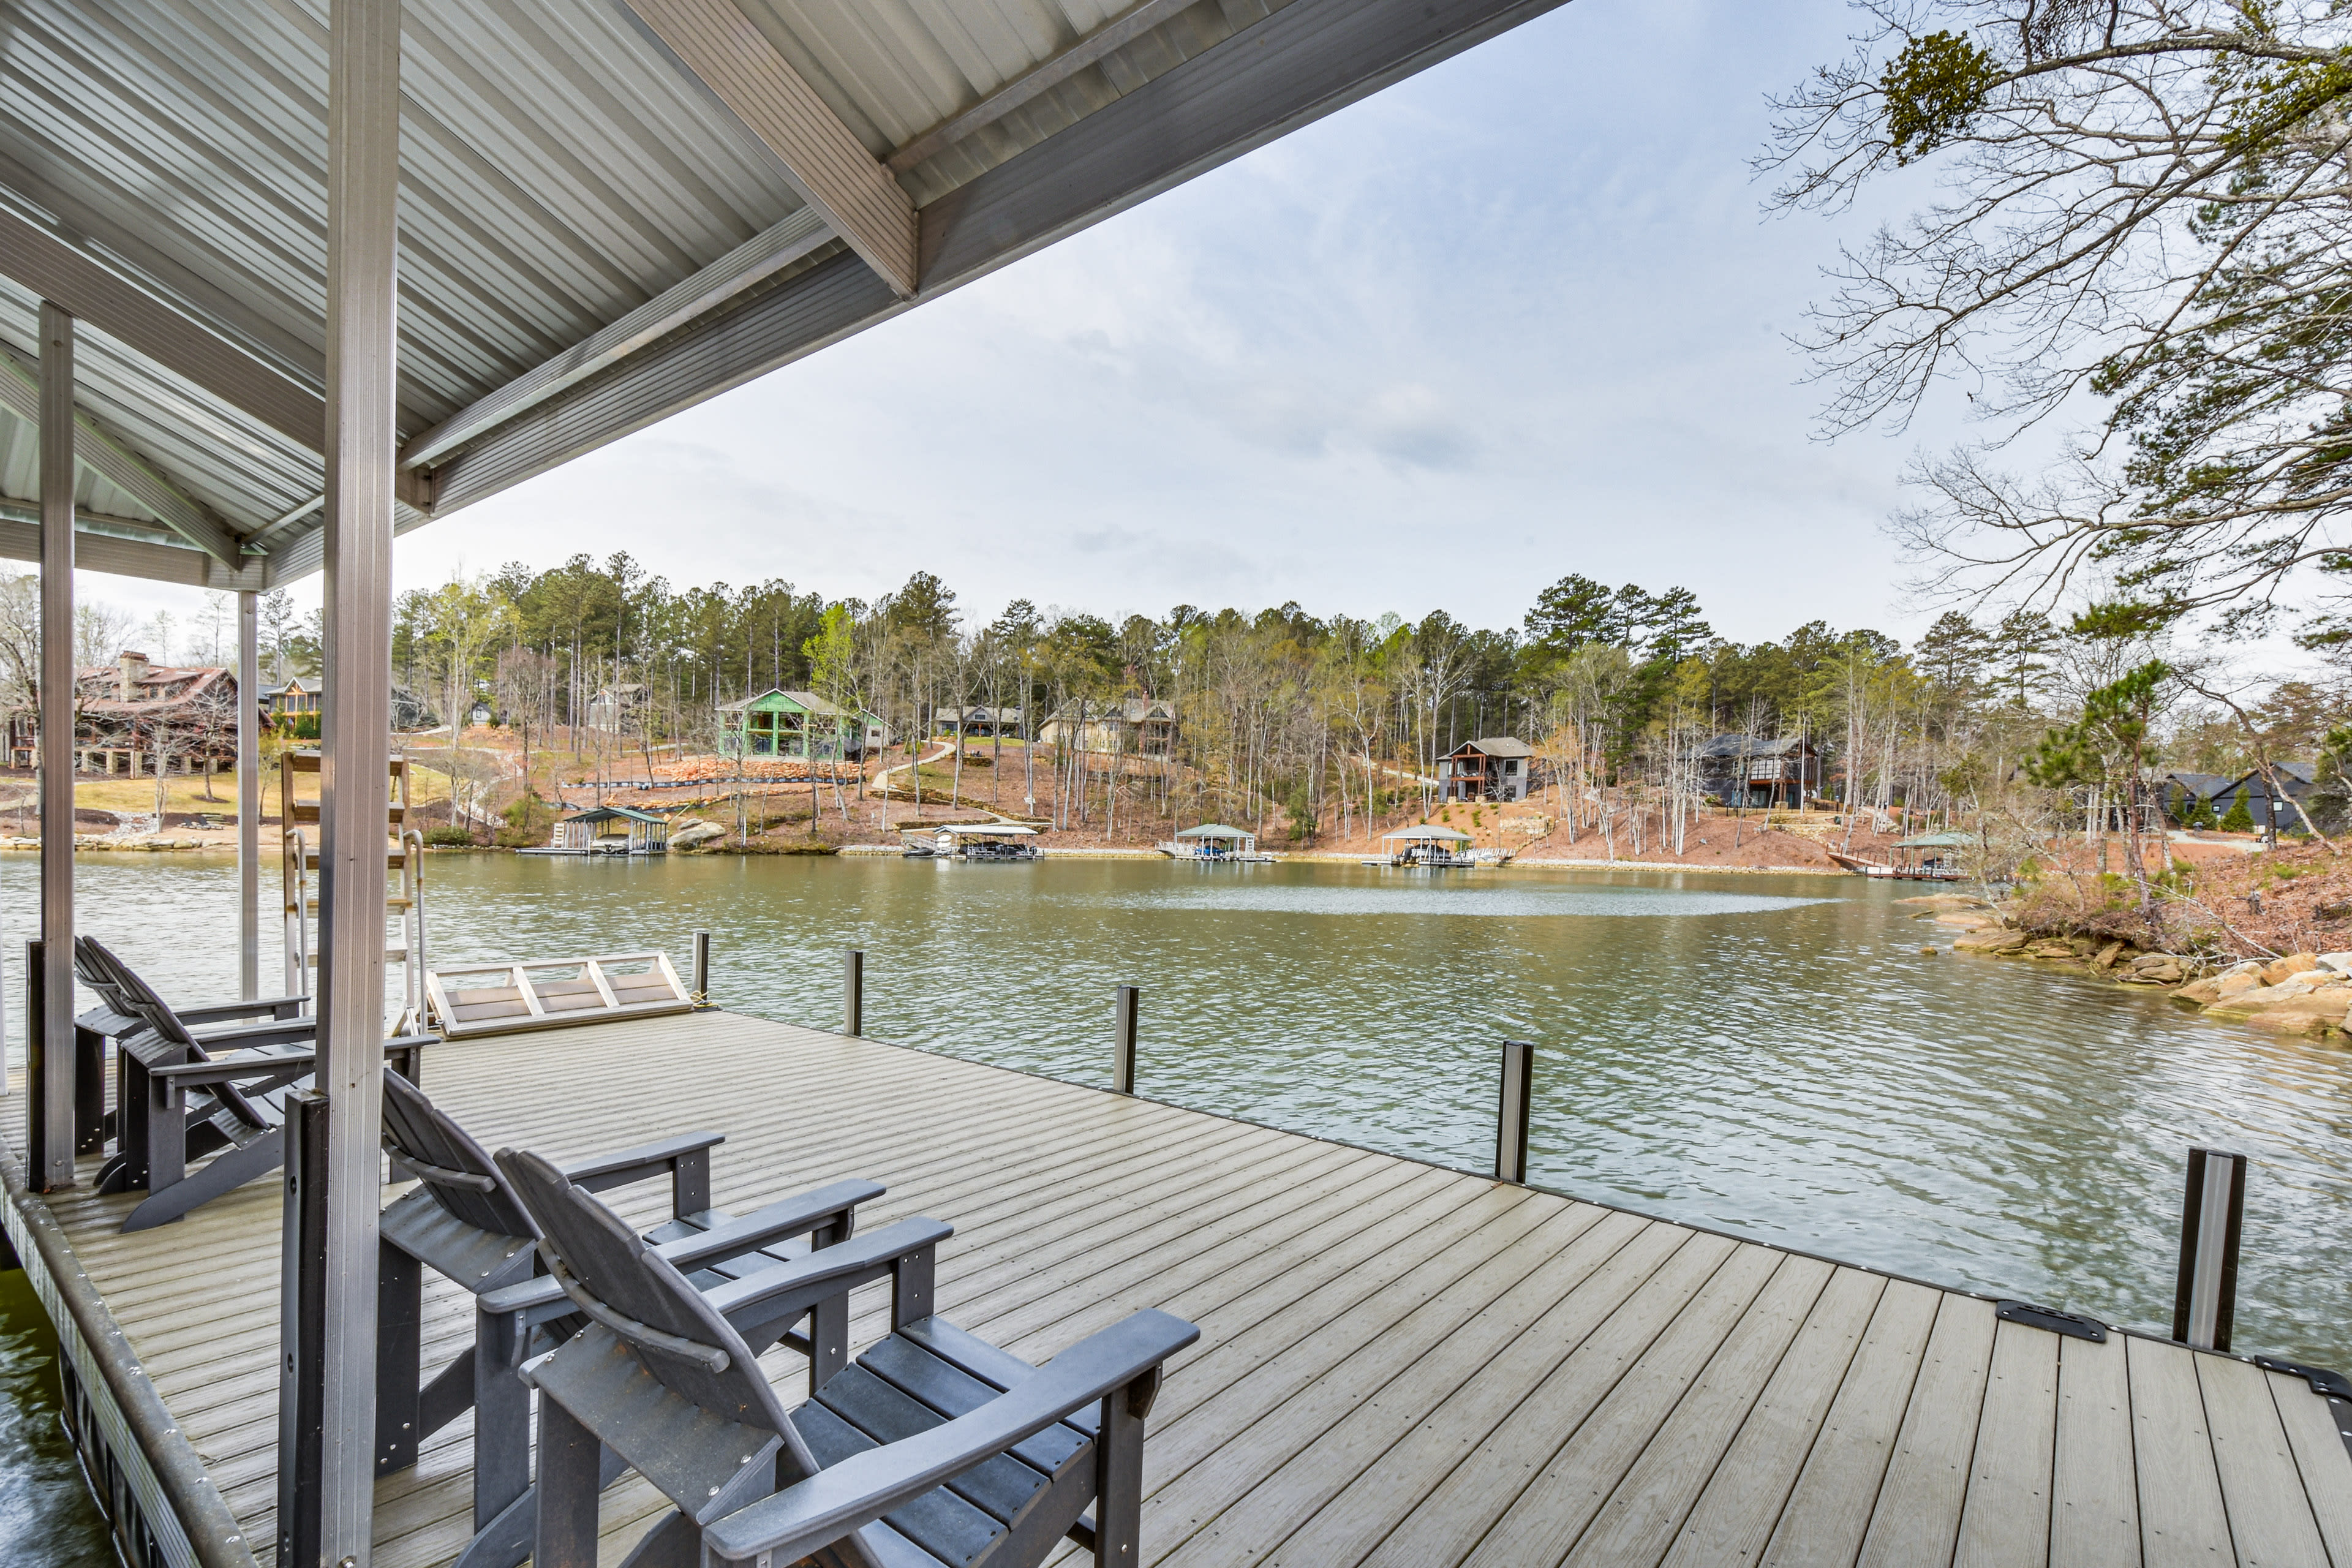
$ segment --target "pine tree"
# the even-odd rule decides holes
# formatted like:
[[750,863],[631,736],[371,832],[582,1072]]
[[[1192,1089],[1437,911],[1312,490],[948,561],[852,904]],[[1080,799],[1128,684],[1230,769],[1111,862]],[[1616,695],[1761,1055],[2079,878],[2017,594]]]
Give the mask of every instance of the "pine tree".
[[2242,790],[2235,795],[2230,810],[2220,821],[2221,831],[2242,833],[2253,831],[2254,826],[2249,805],[2249,793]]

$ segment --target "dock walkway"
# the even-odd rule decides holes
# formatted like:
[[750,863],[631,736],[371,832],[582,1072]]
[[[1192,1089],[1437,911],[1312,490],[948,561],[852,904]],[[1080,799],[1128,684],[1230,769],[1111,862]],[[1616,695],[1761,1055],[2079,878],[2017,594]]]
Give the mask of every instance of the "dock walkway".
[[[2241,1361],[2116,1333],[2102,1345],[1996,1320],[1990,1301],[1355,1148],[918,1051],[722,1013],[446,1045],[427,1056],[425,1087],[488,1146],[524,1145],[561,1160],[692,1129],[718,1130],[713,1200],[736,1210],[837,1176],[870,1176],[891,1189],[861,1224],[928,1214],[957,1226],[940,1257],[940,1309],[951,1320],[1035,1361],[1145,1305],[1197,1321],[1202,1339],[1171,1363],[1147,1442],[1146,1556],[1167,1568],[1609,1564],[2251,1564],[2352,1568],[2352,1458],[2309,1386]],[[176,1426],[265,1563],[273,1533],[280,1184],[258,1181],[170,1227],[126,1237],[115,1229],[133,1198],[64,1194],[50,1207]],[[379,1568],[446,1564],[467,1539],[470,1430],[461,1420],[377,1492]],[[634,1478],[605,1496],[603,1562],[616,1563],[658,1507],[657,1494]],[[436,1279],[426,1291],[426,1364],[451,1355],[471,1331],[469,1299]],[[885,1302],[865,1292],[854,1343],[877,1337]],[[651,1225],[667,1194],[646,1191],[625,1214]]]

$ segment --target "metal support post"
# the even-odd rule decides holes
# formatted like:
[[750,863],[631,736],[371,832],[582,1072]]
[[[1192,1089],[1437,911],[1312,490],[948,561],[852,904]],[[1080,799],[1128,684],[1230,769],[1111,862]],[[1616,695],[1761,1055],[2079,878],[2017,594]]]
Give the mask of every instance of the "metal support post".
[[1133,1095],[1139,988],[1130,985],[1122,985],[1118,988],[1115,1014],[1113,1089],[1117,1093]]
[[393,541],[396,425],[396,260],[402,0],[331,0],[328,75],[324,616],[317,1088],[328,1100],[324,1175],[324,1289],[319,1358],[320,1461],[319,1557],[341,1568],[369,1568],[372,1556],[382,1052],[384,1031]]
[[277,1563],[283,1568],[321,1568],[322,1441],[326,1310],[327,1185],[322,1177],[329,1159],[330,1101],[308,1090],[297,1090],[285,1099],[281,1276]]
[[259,819],[260,816],[259,696],[257,594],[243,590],[237,594],[238,614],[236,755],[237,845],[239,902],[239,979],[242,999],[254,1000],[259,993]]
[[691,984],[688,996],[697,1009],[709,1007],[710,934],[708,931],[697,931],[692,936]]
[[2248,1160],[2245,1155],[2194,1147],[2189,1151],[2172,1339],[2199,1348],[2228,1352],[2231,1342]]
[[27,1116],[40,1125],[42,1155],[30,1173],[38,1191],[56,1192],[74,1185],[73,890],[74,791],[73,770],[77,698],[74,678],[74,505],[77,477],[74,432],[74,318],[45,300],[40,309],[40,478],[41,531],[39,691],[40,866],[39,873],[44,994],[55,1001],[41,1016],[42,1092],[27,1105]]
[[844,1013],[843,1033],[855,1037],[862,1035],[862,987],[864,953],[862,950],[849,949],[844,952],[843,1004]]
[[1526,1043],[1507,1041],[1503,1044],[1495,1172],[1497,1181],[1524,1184],[1527,1179],[1528,1127],[1530,1117],[1534,1046]]

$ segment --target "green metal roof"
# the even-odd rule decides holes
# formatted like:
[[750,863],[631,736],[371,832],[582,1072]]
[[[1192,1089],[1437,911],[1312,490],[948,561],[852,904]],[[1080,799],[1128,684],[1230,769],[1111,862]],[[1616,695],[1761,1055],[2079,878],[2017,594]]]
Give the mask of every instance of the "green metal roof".
[[1948,831],[1902,840],[1895,848],[1935,848],[1972,847],[1979,842],[1976,836],[1958,830]]

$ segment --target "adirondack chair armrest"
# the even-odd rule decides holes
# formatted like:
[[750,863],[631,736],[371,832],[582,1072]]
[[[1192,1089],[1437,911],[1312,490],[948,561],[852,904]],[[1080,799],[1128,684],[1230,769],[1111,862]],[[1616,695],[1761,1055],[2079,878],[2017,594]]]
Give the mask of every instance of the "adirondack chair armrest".
[[861,1179],[845,1179],[776,1202],[739,1217],[724,1217],[711,1210],[688,1217],[704,1226],[688,1234],[660,1239],[657,1253],[683,1271],[730,1259],[824,1229],[835,1228],[842,1232],[835,1245],[853,1236],[856,1206],[886,1195],[887,1186]]
[[314,1017],[300,1017],[204,1030],[197,1037],[207,1049],[222,1048],[232,1049],[252,1046],[306,1042],[315,1038],[319,1021]]
[[709,1207],[709,1149],[725,1141],[722,1132],[698,1132],[679,1135],[562,1167],[565,1177],[586,1191],[599,1192],[663,1174],[670,1175],[673,1190],[672,1214],[678,1220]]
[[302,1006],[310,1002],[308,996],[294,995],[173,1008],[174,1013],[184,1023],[192,1025],[216,1022],[267,1014],[274,1020],[284,1021],[299,1016]]
[[[870,1282],[890,1278],[899,1302],[919,1296],[928,1315],[936,1247],[954,1234],[951,1225],[916,1216],[724,1284],[707,1291],[705,1300],[750,1340],[759,1342],[818,1303]],[[903,1315],[894,1307],[894,1323]]]
[[[149,1069],[153,1078],[186,1087],[238,1082],[247,1079],[282,1073],[291,1068],[307,1072],[315,1067],[315,1050],[298,1050],[264,1055],[242,1056],[207,1061],[161,1066]],[[391,1037],[382,1047],[387,1056],[408,1056],[425,1045],[441,1043],[438,1036],[420,1035]],[[270,1042],[240,1040],[241,1046]]]
[[[654,1250],[685,1273],[815,1230],[887,1190],[877,1184],[852,1179],[783,1200],[724,1225],[656,1246]],[[864,1278],[881,1278],[899,1254],[935,1244],[952,1233],[951,1228],[930,1221],[908,1221],[861,1238],[855,1248],[847,1242],[823,1249],[802,1262],[762,1270],[723,1287],[750,1303],[763,1320],[784,1316],[783,1309],[766,1308],[764,1295],[743,1289],[766,1280],[781,1289],[805,1279],[830,1280],[835,1273],[864,1273]],[[574,1310],[552,1278],[540,1277],[478,1297],[478,1310],[491,1317],[516,1314],[526,1328]],[[819,1296],[841,1293],[861,1280],[830,1284]],[[803,1271],[789,1280],[777,1279],[793,1268]]]
[[1074,1344],[1012,1389],[970,1413],[908,1438],[858,1454],[710,1524],[702,1534],[707,1561],[748,1563],[766,1554],[775,1563],[793,1562],[820,1550],[1073,1414],[1150,1376],[1168,1357],[1199,1339],[1196,1326],[1157,1310],[1144,1310]]

